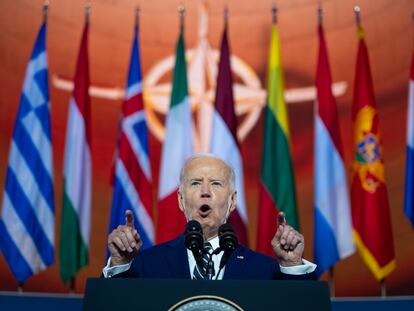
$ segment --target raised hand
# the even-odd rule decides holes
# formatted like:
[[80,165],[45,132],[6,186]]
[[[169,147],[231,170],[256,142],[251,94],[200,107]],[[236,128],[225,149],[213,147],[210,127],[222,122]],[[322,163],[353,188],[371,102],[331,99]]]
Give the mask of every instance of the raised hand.
[[120,225],[110,233],[107,240],[108,246],[111,256],[110,266],[125,264],[129,263],[134,257],[137,253],[142,245],[142,241],[134,225],[134,219],[133,214],[131,210],[126,210],[125,215],[125,225]]
[[281,266],[289,266],[302,265],[302,258],[304,250],[304,239],[303,235],[298,232],[293,228],[286,223],[285,216],[284,212],[279,212],[278,217],[278,228],[276,232],[274,237],[271,242],[273,250]]

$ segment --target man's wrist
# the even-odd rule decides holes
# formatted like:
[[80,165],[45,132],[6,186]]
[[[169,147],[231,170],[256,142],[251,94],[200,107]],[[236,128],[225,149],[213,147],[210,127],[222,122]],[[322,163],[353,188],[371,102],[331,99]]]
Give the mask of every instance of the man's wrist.
[[285,267],[299,266],[304,264],[302,258],[298,260],[292,260],[294,261],[290,260],[287,261],[283,260],[279,260],[279,265]]
[[109,267],[113,267],[116,266],[128,264],[132,261],[130,260],[126,260],[122,258],[118,258],[114,257],[111,256],[109,262]]

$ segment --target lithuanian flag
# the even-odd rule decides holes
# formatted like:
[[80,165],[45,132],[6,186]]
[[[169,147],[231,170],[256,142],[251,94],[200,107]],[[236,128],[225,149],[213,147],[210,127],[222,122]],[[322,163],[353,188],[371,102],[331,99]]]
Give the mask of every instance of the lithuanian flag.
[[269,53],[268,84],[267,104],[265,110],[264,144],[263,149],[258,222],[257,250],[268,255],[273,255],[272,247],[270,243],[277,229],[277,215],[279,211],[283,211],[286,215],[286,219],[287,223],[297,229],[299,226],[296,207],[296,200],[294,176],[290,150],[290,140],[288,116],[284,95],[284,85],[280,51],[279,36],[277,26],[275,23],[272,27],[270,49]]

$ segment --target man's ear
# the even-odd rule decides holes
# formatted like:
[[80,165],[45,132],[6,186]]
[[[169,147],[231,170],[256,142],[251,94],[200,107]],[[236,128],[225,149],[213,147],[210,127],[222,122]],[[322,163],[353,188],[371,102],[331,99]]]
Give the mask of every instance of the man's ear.
[[179,189],[177,192],[177,197],[180,211],[181,210],[185,215],[185,210],[184,206],[185,206],[184,202],[184,198],[182,193],[181,193]]
[[232,212],[236,209],[237,199],[237,191],[234,191],[231,196],[231,204],[229,212],[231,213]]

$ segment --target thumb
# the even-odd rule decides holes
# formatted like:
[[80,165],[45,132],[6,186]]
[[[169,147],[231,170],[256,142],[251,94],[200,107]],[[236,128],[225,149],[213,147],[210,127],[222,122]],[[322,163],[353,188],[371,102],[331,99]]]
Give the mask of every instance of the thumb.
[[281,211],[278,213],[277,220],[278,227],[281,226],[285,226],[286,224],[285,213]]
[[134,228],[134,218],[133,214],[131,210],[126,210],[125,214],[125,218],[126,224],[128,227]]

